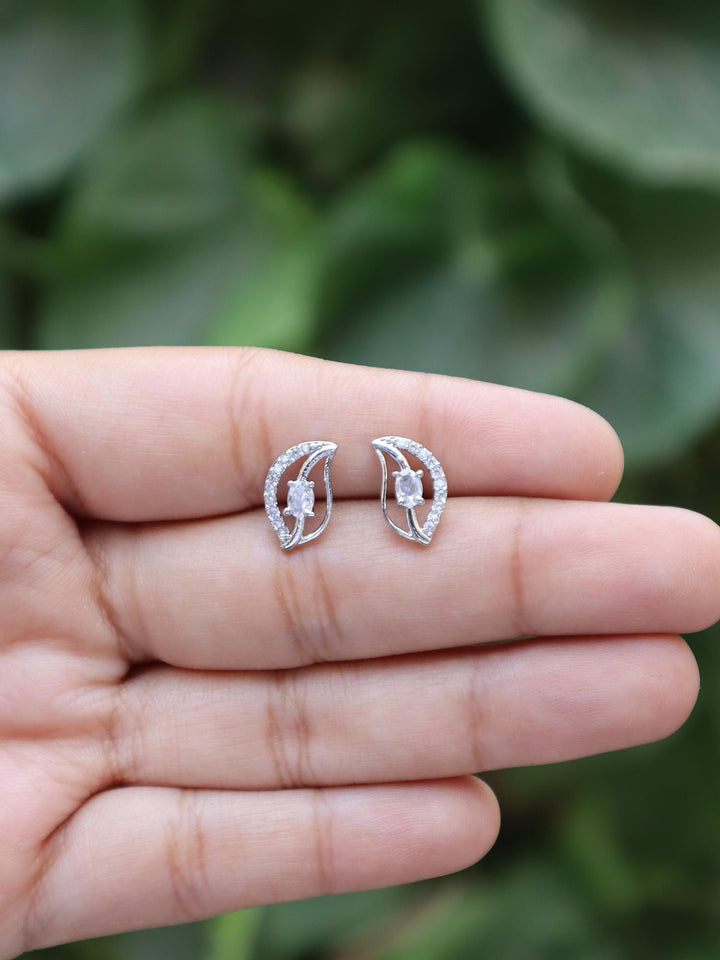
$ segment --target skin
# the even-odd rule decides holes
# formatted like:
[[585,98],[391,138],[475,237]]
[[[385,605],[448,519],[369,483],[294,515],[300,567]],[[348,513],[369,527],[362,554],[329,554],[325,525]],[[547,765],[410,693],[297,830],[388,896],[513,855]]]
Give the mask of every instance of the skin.
[[[0,956],[114,931],[187,921],[256,904],[400,883],[459,870],[487,853],[498,832],[498,808],[490,789],[470,774],[503,767],[563,760],[658,739],[679,728],[694,705],[699,682],[693,656],[678,633],[702,629],[720,617],[720,531],[710,520],[683,510],[607,503],[622,476],[622,452],[615,433],[599,416],[569,401],[476,382],[354,367],[252,349],[160,349],[51,354],[4,354],[0,361],[1,446],[0,470]],[[262,509],[264,472],[281,451],[304,439],[332,439],[340,445],[332,467],[337,510],[322,540],[287,554],[281,551]],[[384,525],[378,506],[378,464],[368,441],[392,433],[417,438],[442,459],[451,498],[431,547],[405,543]]]

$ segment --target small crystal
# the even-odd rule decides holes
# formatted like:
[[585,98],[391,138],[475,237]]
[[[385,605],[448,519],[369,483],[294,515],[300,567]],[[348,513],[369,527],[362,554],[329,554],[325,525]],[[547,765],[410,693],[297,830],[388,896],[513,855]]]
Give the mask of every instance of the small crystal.
[[296,481],[289,481],[287,503],[284,513],[299,518],[303,516],[314,516],[314,505],[315,501],[314,486],[314,481],[298,480]]
[[411,509],[423,503],[422,470],[415,471],[407,466],[400,471],[396,471],[392,474],[395,478],[395,497],[398,505],[406,509]]

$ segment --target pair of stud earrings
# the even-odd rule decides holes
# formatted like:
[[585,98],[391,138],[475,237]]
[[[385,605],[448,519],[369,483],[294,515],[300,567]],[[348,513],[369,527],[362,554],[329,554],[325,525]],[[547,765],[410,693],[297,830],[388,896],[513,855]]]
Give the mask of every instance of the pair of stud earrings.
[[[338,448],[336,443],[328,441],[306,441],[290,448],[275,461],[267,475],[264,491],[264,499],[267,515],[283,549],[288,550],[312,541],[321,535],[330,520],[333,502],[330,474],[331,462]],[[384,518],[396,533],[408,540],[428,545],[438,525],[447,500],[447,481],[441,464],[429,450],[417,442],[403,437],[389,436],[372,440],[372,446],[380,461],[382,470],[381,505]],[[305,520],[314,516],[315,497],[314,482],[308,479],[311,472],[324,459],[324,481],[326,493],[326,510],[321,523],[310,533],[304,534]],[[433,484],[433,500],[425,522],[421,525],[416,514],[416,508],[424,503],[422,478],[424,470],[413,470],[403,451],[415,457],[427,470]],[[387,508],[388,484],[388,456],[399,468],[392,473],[395,481],[395,498],[397,505],[406,510],[407,528],[402,528],[390,518]],[[290,466],[303,460],[296,479],[288,482],[287,504],[281,512],[278,500],[278,489],[280,478]],[[291,530],[285,521],[284,516],[296,518]]]

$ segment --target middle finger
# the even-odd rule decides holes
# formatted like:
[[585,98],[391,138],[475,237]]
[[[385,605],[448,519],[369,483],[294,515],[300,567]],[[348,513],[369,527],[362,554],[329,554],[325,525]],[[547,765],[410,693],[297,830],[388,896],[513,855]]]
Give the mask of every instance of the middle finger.
[[289,668],[324,661],[360,659],[525,636],[637,633],[681,633],[701,629],[718,619],[720,588],[720,529],[705,517],[681,509],[532,499],[452,498],[430,548],[403,542],[386,527],[375,503],[346,501],[320,543],[287,554],[280,550],[263,514],[258,511],[228,518],[145,526],[97,525],[86,529],[86,541],[104,573],[103,609],[109,614],[130,661],[158,660],[177,666],[201,669],[250,669]]

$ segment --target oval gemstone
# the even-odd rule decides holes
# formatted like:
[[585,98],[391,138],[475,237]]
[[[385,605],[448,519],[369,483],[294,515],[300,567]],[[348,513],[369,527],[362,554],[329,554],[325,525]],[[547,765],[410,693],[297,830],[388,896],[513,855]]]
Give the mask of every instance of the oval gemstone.
[[397,504],[406,509],[411,509],[423,503],[423,490],[421,477],[421,473],[408,468],[402,470],[394,473],[395,479],[395,496]]
[[289,482],[288,486],[287,513],[297,518],[304,516],[313,516],[315,498],[313,481],[298,480]]

